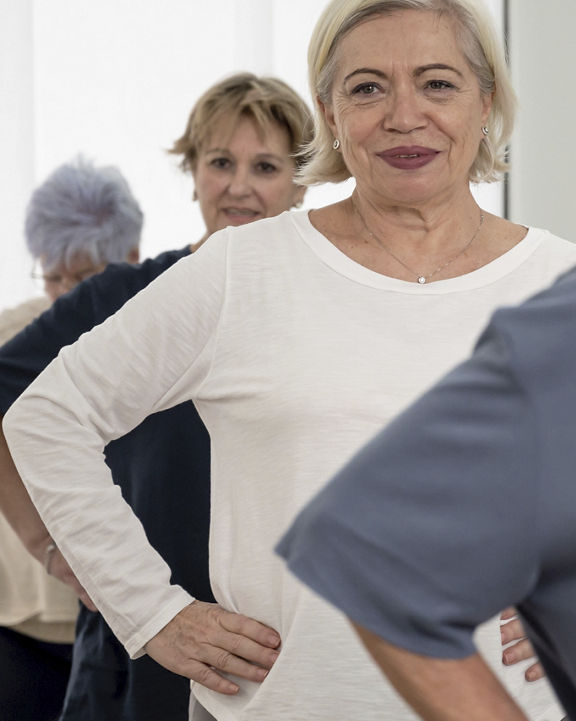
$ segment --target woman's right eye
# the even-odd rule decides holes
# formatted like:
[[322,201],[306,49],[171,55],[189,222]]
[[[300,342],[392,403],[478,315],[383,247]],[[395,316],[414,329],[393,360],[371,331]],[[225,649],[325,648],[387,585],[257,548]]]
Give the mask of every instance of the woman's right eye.
[[228,158],[224,157],[218,157],[210,160],[210,165],[218,169],[226,169],[230,166],[231,162]]
[[371,82],[366,82],[360,84],[353,88],[352,95],[366,96],[370,96],[375,94],[379,89],[378,84]]

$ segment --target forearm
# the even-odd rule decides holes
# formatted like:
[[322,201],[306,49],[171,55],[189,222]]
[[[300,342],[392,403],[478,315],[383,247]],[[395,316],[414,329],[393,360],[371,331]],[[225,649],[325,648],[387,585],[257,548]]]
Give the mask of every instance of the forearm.
[[0,510],[28,550],[33,555],[39,560],[43,561],[46,548],[50,541],[50,537],[46,527],[35,508],[15,466],[6,442],[4,434],[0,426]]
[[529,721],[509,696],[478,654],[459,660],[438,659],[417,655],[390,644],[360,626],[354,625],[365,646],[381,669],[396,689],[425,721],[487,721]]
[[[76,423],[75,416],[64,409],[51,398],[46,401],[40,394],[30,396],[25,392],[10,409],[4,420],[4,433],[17,469],[39,513],[76,577],[130,654],[138,654],[146,642],[150,639],[193,599],[184,590],[170,584],[170,569],[148,542],[142,526],[122,497],[118,486],[114,485],[95,432]],[[45,387],[49,393],[55,384],[49,375]],[[77,404],[80,411],[83,407],[81,399]]]
[[[48,547],[54,548],[53,541],[46,526],[35,507],[14,463],[1,425],[3,419],[0,415],[0,511],[5,517],[29,552],[44,565],[50,560],[50,573],[64,583],[70,586],[87,607],[95,612],[97,609],[90,597],[60,552],[52,553],[48,560]],[[149,636],[156,632],[156,626],[164,625],[165,619],[152,626]],[[174,608],[174,614],[178,611],[184,602]],[[166,618],[170,619],[170,611]],[[147,641],[145,633],[143,638]]]
[[[134,299],[113,316],[61,352],[16,401],[4,418],[4,432],[17,468],[40,515],[78,579],[128,652],[134,655],[176,615],[194,599],[182,589],[170,583],[171,570],[149,542],[143,528],[116,485],[104,456],[106,444],[130,432],[147,416],[189,399],[189,384],[177,382],[189,369],[190,348],[174,349],[173,328],[166,318],[181,308],[165,308],[163,277],[159,278],[161,297],[150,287],[142,294],[140,304]],[[188,302],[183,292],[182,305]],[[190,328],[190,346],[194,338]]]

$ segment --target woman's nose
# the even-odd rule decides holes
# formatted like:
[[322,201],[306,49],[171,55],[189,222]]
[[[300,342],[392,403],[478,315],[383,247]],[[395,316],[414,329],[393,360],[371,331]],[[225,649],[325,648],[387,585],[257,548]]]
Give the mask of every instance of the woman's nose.
[[386,114],[384,120],[384,126],[386,130],[402,133],[408,133],[414,130],[422,127],[427,123],[420,104],[420,100],[414,88],[397,88],[390,94],[389,101],[386,108]]
[[230,180],[229,193],[237,197],[242,197],[250,194],[252,191],[250,180],[250,175],[248,169],[236,168]]

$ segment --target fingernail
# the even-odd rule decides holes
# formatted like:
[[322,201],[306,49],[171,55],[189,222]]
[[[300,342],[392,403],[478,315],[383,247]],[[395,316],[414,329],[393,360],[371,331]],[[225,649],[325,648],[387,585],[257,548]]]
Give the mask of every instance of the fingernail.
[[508,665],[513,664],[516,660],[515,653],[511,651],[507,651],[503,653],[503,660],[504,664]]
[[537,675],[535,671],[530,670],[526,672],[526,679],[529,681],[533,681],[537,680]]
[[281,640],[280,637],[275,634],[270,634],[267,640],[267,644],[272,647],[274,647],[278,646]]

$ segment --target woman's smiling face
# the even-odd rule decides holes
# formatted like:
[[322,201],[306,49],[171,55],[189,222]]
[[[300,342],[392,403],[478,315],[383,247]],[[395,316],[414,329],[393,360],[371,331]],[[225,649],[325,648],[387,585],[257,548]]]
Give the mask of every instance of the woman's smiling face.
[[273,125],[262,131],[250,117],[242,117],[232,131],[225,123],[217,124],[204,148],[200,151],[194,173],[195,189],[208,234],[229,226],[237,226],[267,217],[271,217],[291,208],[303,197],[305,190],[293,183],[295,168],[294,160],[290,155],[290,145],[287,131],[277,125]]
[[384,203],[418,205],[439,198],[449,199],[468,186],[469,171],[476,157],[491,105],[491,97],[482,94],[477,80],[458,44],[457,26],[451,18],[432,11],[404,10],[389,15],[373,17],[357,26],[341,39],[335,52],[336,68],[332,90],[331,104],[324,107],[326,118],[335,137],[340,140],[343,157],[350,172],[356,179],[358,191]]

